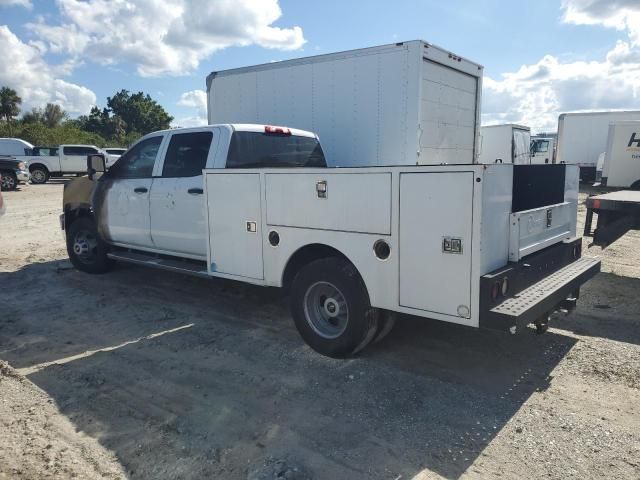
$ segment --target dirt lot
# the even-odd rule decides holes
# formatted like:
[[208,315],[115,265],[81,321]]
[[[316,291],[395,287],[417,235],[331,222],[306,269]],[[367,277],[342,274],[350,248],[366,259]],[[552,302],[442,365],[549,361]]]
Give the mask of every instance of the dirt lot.
[[320,357],[303,344],[293,326],[280,292],[223,281],[202,280],[120,264],[109,276],[90,276],[73,270],[67,260],[57,218],[61,203],[62,182],[5,194],[9,212],[0,222],[0,358],[14,367],[0,366],[0,478],[251,478],[381,479],[470,478],[640,478],[640,235],[631,233],[605,252],[592,248],[587,254],[603,255],[605,271],[584,287],[578,310],[570,317],[558,319],[546,336],[527,334],[515,337],[472,330],[413,318],[403,318],[389,336],[354,360],[338,361]]

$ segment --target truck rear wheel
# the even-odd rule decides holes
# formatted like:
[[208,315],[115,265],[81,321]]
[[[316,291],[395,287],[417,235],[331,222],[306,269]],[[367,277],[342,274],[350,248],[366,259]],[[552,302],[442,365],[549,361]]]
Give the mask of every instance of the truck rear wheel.
[[377,331],[378,322],[377,312],[371,308],[366,288],[356,269],[348,261],[338,258],[324,258],[312,262],[304,266],[293,279],[291,290],[291,305],[292,315],[297,329],[307,344],[317,352],[333,358],[343,358],[355,354],[367,345],[373,338]]
[[50,174],[46,167],[39,165],[37,165],[30,168],[31,178],[31,183],[36,184],[43,184],[47,182],[49,178]]
[[75,268],[86,273],[97,274],[105,273],[112,269],[115,262],[107,257],[108,250],[108,246],[98,235],[95,223],[92,219],[85,217],[81,217],[74,221],[69,228],[66,237],[66,243],[68,255],[71,262]]

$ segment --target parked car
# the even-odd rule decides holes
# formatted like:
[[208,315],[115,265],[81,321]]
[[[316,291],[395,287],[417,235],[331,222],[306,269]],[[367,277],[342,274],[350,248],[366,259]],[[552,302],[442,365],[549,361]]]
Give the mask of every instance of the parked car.
[[15,190],[20,182],[28,182],[30,178],[30,175],[24,162],[13,157],[7,156],[0,156],[0,174],[2,177],[0,188],[5,191]]
[[58,147],[34,147],[34,155],[26,158],[31,176],[31,182],[35,184],[41,184],[47,182],[50,177],[60,177],[67,174],[86,174],[86,160],[88,155],[100,153],[105,153],[101,149],[93,145],[61,145]]

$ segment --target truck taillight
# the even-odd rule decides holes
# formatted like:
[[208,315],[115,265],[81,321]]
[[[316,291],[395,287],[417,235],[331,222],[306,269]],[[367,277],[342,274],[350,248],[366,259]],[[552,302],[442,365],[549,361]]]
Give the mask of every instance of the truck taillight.
[[292,134],[290,129],[285,127],[269,126],[265,126],[265,133],[270,134],[275,134],[289,136]]

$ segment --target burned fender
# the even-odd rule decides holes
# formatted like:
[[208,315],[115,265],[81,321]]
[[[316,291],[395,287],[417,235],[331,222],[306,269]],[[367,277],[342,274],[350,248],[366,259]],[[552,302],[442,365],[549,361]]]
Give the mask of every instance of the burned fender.
[[105,203],[106,193],[111,183],[107,178],[101,178],[97,180],[91,180],[86,175],[75,179],[65,184],[63,195],[63,210],[65,214],[65,230],[67,230],[73,221],[78,218],[84,216],[92,217],[95,221],[101,236],[105,239],[109,239],[108,230],[102,219],[106,218]]

